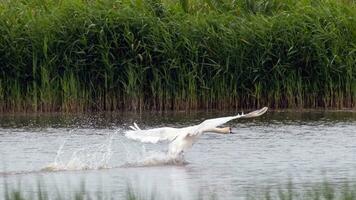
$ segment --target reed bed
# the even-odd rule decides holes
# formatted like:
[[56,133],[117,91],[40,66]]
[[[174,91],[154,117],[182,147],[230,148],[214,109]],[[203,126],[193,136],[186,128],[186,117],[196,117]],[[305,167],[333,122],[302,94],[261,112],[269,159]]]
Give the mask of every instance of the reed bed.
[[48,112],[52,111],[75,112],[102,110],[160,110],[231,109],[267,106],[274,108],[356,108],[356,3],[351,0],[243,0],[239,1],[225,0],[182,0],[178,1],[152,0],[3,0],[0,4],[0,112]]

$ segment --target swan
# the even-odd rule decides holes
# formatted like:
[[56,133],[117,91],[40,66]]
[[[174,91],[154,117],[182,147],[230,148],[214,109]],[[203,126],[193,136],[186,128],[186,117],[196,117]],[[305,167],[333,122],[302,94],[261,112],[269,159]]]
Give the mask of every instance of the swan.
[[169,145],[168,156],[171,158],[183,158],[184,153],[187,149],[191,148],[194,143],[203,133],[210,132],[221,134],[231,134],[232,132],[230,127],[218,128],[220,126],[232,120],[242,118],[248,118],[257,117],[263,115],[267,111],[268,107],[263,107],[262,109],[251,112],[247,114],[238,114],[234,116],[223,117],[219,118],[215,118],[206,120],[199,124],[187,127],[179,128],[165,127],[143,130],[134,122],[134,126],[130,126],[131,130],[126,131],[125,135],[127,138],[145,143],[157,143],[163,141],[168,141]]

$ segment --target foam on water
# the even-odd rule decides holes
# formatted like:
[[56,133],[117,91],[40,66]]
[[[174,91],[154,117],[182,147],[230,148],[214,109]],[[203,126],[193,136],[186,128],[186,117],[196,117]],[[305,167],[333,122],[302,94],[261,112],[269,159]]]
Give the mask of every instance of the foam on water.
[[145,152],[144,156],[138,160],[132,162],[128,162],[121,166],[122,167],[147,167],[152,166],[171,165],[185,165],[189,163],[184,159],[184,157],[183,156],[175,157],[173,157],[169,155],[165,152],[153,151],[148,151],[146,152]]

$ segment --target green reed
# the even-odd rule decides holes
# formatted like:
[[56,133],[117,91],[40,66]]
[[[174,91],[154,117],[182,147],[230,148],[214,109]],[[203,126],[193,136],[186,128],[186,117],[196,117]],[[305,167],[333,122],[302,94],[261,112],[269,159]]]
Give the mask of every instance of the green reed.
[[146,109],[163,110],[170,110],[250,108],[264,106],[276,108],[356,108],[356,9],[354,1],[329,0],[325,1],[297,0],[245,0],[241,1],[219,0],[184,0],[175,2],[159,0],[95,0],[91,1],[77,0],[40,0],[30,1],[17,0],[0,2],[0,111],[63,111],[68,112],[98,110],[142,110]]
[[[79,188],[65,192],[57,188],[53,191],[53,187],[50,191],[44,182],[38,181],[37,186],[28,188],[24,190],[21,185],[13,186],[5,182],[4,185],[2,197],[5,200],[46,200],[53,199],[60,200],[64,199],[69,200],[82,200],[86,199],[99,200],[112,200],[116,199],[137,200],[145,200],[166,199],[161,194],[166,192],[155,189],[151,191],[142,191],[132,185],[128,186],[126,191],[119,195],[117,192],[100,189],[93,191],[87,190],[84,182],[81,183]],[[311,183],[303,185],[296,185],[290,182],[277,186],[272,186],[265,188],[258,188],[260,187],[251,188],[244,192],[245,196],[241,195],[236,197],[237,199],[256,200],[291,200],[295,199],[312,200],[356,200],[356,187],[352,182],[348,182],[335,184],[325,181],[321,183]],[[192,197],[189,199],[210,199],[212,200],[225,199],[217,194],[218,193],[202,190],[200,191],[191,191],[191,194],[184,194]],[[177,199],[181,199],[181,196],[175,196],[173,195],[168,198]]]

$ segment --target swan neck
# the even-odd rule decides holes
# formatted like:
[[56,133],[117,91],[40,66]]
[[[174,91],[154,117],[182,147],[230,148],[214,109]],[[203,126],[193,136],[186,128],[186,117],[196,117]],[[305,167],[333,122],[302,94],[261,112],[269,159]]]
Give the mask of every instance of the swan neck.
[[230,128],[229,127],[226,127],[222,128],[214,128],[206,130],[205,132],[210,132],[219,133],[226,134],[230,133]]

